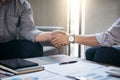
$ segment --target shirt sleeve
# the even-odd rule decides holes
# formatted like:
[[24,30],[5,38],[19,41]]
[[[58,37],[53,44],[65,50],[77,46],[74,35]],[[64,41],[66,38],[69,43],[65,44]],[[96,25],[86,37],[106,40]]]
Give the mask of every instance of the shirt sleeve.
[[114,22],[112,26],[105,32],[95,34],[95,36],[97,40],[101,46],[106,46],[110,47],[114,45],[119,45],[120,43],[120,17],[118,20]]
[[35,42],[35,38],[41,31],[35,28],[33,17],[33,15],[31,7],[28,1],[26,0],[24,0],[23,4],[23,8],[20,20],[20,27],[19,25],[20,29],[19,28],[20,32],[20,33],[25,39],[30,40],[34,42]]

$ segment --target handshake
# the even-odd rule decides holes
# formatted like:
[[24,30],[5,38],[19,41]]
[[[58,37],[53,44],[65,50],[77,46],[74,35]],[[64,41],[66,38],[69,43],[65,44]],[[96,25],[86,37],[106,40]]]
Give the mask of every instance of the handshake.
[[56,31],[48,32],[41,32],[41,33],[37,35],[35,41],[36,39],[36,42],[46,41],[50,41],[52,45],[56,46],[54,47],[59,47],[67,45],[71,42],[74,42],[75,38],[74,40],[75,36],[74,35],[68,36],[70,35],[65,32],[66,31],[59,30],[54,30]]
[[64,31],[60,30],[56,30],[51,32],[50,32],[49,36],[49,40],[51,43],[52,44],[56,47],[59,47],[64,46],[69,44],[69,39],[68,41],[69,35]]

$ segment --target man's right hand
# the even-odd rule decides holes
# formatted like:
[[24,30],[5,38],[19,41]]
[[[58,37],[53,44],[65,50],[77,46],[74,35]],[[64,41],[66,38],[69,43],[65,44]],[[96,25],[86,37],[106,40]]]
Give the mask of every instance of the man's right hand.
[[68,35],[66,32],[60,30],[56,30],[52,32],[51,35],[50,40],[52,44],[56,47],[59,47],[64,46],[69,44]]

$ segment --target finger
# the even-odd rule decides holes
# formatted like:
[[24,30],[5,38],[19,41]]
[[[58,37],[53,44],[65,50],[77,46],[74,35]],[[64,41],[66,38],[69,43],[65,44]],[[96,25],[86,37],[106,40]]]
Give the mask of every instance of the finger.
[[62,35],[61,34],[58,34],[51,36],[50,40],[52,40],[56,38],[58,38]]
[[61,39],[61,34],[60,36],[59,34],[51,38],[51,43],[57,44],[56,43],[57,41],[57,43],[61,41],[60,37]]
[[51,36],[51,40],[56,38],[59,37],[59,34],[58,34]]
[[57,43],[56,45],[55,43],[56,47],[61,47],[62,46],[61,43]]
[[66,34],[66,32],[61,30],[56,30],[52,32],[51,35],[62,34]]
[[52,44],[56,44],[60,43],[62,47],[63,46],[69,44],[67,43],[69,42],[63,39],[56,38],[51,41]]
[[56,47],[59,47],[59,45],[57,44],[53,45]]
[[55,40],[54,38],[51,42],[52,44],[56,44],[60,42],[61,41],[57,41],[59,40],[55,38]]

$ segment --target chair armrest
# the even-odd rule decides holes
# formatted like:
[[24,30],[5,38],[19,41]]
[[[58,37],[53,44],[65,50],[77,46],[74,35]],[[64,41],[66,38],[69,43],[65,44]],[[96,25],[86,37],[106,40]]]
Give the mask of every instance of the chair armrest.
[[37,29],[44,31],[48,31],[59,30],[66,30],[62,27],[58,27],[52,26],[36,26]]
[[51,44],[50,41],[43,41],[41,42],[40,42],[42,46],[55,46]]

